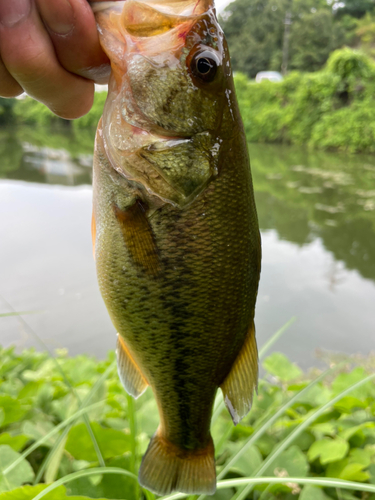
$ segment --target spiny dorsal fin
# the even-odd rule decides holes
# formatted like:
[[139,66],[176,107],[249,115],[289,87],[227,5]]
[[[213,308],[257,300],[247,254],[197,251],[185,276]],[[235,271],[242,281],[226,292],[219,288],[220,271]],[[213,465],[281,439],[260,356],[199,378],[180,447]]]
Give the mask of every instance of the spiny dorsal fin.
[[251,408],[252,404],[254,390],[257,390],[258,372],[258,355],[255,334],[255,328],[253,322],[242,348],[235,361],[229,374],[221,385],[222,390],[225,403],[235,425],[248,413]]
[[139,481],[142,486],[159,495],[166,495],[174,491],[190,494],[202,494],[211,495],[215,493],[216,487],[216,475],[214,455],[214,447],[211,435],[208,444],[205,448],[198,450],[183,450],[173,444],[161,435],[160,428],[151,440],[143,459],[139,472]]
[[131,355],[123,339],[120,334],[117,334],[117,350],[116,348],[118,372],[120,379],[127,393],[136,398],[137,398],[147,389],[148,383]]

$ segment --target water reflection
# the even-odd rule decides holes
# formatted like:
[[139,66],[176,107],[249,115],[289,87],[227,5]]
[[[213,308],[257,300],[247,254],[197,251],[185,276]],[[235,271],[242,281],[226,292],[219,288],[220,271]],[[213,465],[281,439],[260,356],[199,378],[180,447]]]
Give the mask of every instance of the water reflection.
[[[299,320],[277,347],[305,366],[315,363],[311,356],[316,348],[366,353],[374,345],[375,263],[375,157],[311,152],[296,148],[265,145],[250,145],[252,166],[258,211],[263,240],[263,267],[256,318],[260,346],[279,327],[295,314]],[[68,347],[71,353],[89,352],[102,357],[107,349],[114,347],[114,333],[98,291],[91,251],[90,225],[91,209],[91,167],[94,132],[75,133],[71,130],[24,129],[0,131],[0,233],[2,237],[0,248],[0,292],[18,310],[43,309],[46,313],[26,318],[50,347]],[[2,318],[0,322],[0,344],[15,343],[21,347],[36,344],[15,318]],[[0,314],[8,308],[0,302]]]
[[0,178],[23,180],[30,182],[67,185],[91,184],[92,178],[92,154],[94,135],[93,131],[76,132],[65,128],[61,128],[53,131],[41,128],[33,129],[28,128],[6,129],[0,130]]
[[319,237],[326,249],[332,252],[337,260],[343,261],[347,269],[356,269],[364,277],[375,281],[375,158],[367,156],[352,156],[341,154],[308,152],[300,149],[273,146],[251,145],[252,166],[261,229],[276,229],[280,238],[302,245],[310,242]]

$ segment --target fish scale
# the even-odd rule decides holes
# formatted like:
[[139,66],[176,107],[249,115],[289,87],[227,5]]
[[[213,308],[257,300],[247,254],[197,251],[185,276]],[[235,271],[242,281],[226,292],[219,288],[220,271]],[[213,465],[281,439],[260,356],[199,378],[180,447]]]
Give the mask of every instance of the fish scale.
[[[102,27],[101,42],[112,62],[112,74],[109,94],[101,123],[98,128],[94,160],[94,189],[93,234],[99,287],[113,323],[119,335],[117,352],[120,377],[129,393],[137,397],[150,385],[157,401],[160,417],[160,425],[142,461],[139,476],[141,484],[161,495],[175,490],[190,493],[213,493],[215,489],[214,449],[210,432],[211,415],[217,389],[221,387],[227,407],[235,424],[248,412],[257,380],[257,354],[253,319],[260,271],[260,239],[245,137],[236,101],[232,77],[227,64],[229,57],[224,39],[209,3],[198,3],[196,21],[177,16],[164,22],[171,29],[155,36],[155,45],[162,35],[165,50],[167,37],[171,37],[171,52],[166,55],[169,64],[160,65],[160,54],[143,39],[157,28],[150,9],[130,0],[123,6],[100,10],[96,20]],[[190,62],[201,54],[219,65],[211,81],[191,73]],[[127,48],[130,40],[137,50],[124,51],[124,61],[118,58],[119,50],[113,48],[114,37]],[[220,42],[210,43],[210,37],[200,35],[203,26],[208,27]],[[207,163],[205,176],[196,177],[202,157]],[[124,140],[114,136],[111,129],[127,138],[129,147],[123,147]],[[189,31],[180,36],[179,25],[189,25]],[[139,39],[134,19],[142,19]],[[179,172],[186,177],[186,184],[178,182]],[[126,35],[127,23],[131,23],[131,35]],[[131,114],[120,111],[128,104]],[[184,102],[183,111],[177,106],[175,102]],[[151,72],[146,69],[157,59]],[[196,140],[203,131],[205,140]],[[180,142],[171,142],[170,133]],[[160,81],[156,78],[158,70],[163,77]],[[159,10],[156,17],[161,23],[162,17]],[[199,111],[199,97],[204,105]],[[145,92],[146,81],[151,90]]]

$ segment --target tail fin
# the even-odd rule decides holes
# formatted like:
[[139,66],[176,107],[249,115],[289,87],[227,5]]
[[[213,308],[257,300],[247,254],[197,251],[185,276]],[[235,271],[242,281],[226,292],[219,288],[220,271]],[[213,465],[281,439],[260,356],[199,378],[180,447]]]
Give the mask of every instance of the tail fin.
[[139,481],[142,486],[156,494],[161,495],[165,495],[175,491],[190,494],[206,494],[211,495],[215,493],[216,489],[216,475],[214,455],[214,447],[211,435],[209,444],[206,448],[192,451],[182,450],[164,438],[158,430],[151,440],[147,450],[143,458],[139,472]]

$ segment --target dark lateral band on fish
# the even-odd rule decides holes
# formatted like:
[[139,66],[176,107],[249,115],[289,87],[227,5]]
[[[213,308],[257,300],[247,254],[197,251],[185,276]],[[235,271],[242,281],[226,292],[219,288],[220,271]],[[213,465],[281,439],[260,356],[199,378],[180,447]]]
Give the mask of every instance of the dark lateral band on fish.
[[178,491],[190,494],[213,494],[216,487],[215,457],[210,425],[216,392],[220,386],[234,425],[250,410],[258,375],[258,360],[254,323],[254,314],[260,271],[261,246],[245,135],[236,99],[228,48],[211,0],[128,0],[124,2],[100,2],[96,4],[96,16],[101,44],[112,64],[108,96],[97,134],[94,162],[94,219],[93,230],[98,281],[103,298],[119,337],[117,347],[118,370],[125,390],[136,398],[150,385],[158,405],[160,424],[143,458],[139,472],[139,484],[160,495]]
[[147,218],[146,213],[147,208],[141,200],[137,200],[134,204],[125,210],[121,210],[117,205],[113,205],[113,209],[116,217],[120,225],[126,246],[136,264],[140,266],[144,271],[151,275],[157,276],[161,270],[161,265],[155,240],[152,230]]

